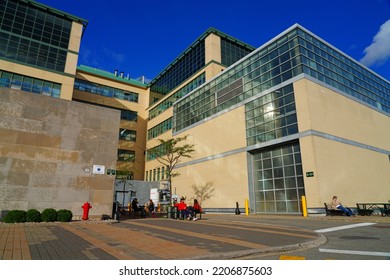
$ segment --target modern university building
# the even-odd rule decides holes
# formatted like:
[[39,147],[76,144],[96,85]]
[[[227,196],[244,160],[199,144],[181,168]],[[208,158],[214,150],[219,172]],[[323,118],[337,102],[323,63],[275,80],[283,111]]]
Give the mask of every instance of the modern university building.
[[387,202],[390,198],[390,83],[372,71],[298,24],[294,25],[258,48],[253,47],[213,28],[208,29],[150,82],[131,78],[123,72],[109,72],[77,64],[80,44],[88,21],[33,1],[0,1],[0,210],[60,207],[78,212],[83,202],[90,201],[95,215],[111,214],[116,174],[125,174],[136,181],[161,182],[162,189],[167,178],[166,168],[153,158],[153,150],[162,149],[158,140],[188,135],[187,142],[194,145],[196,151],[191,158],[183,159],[176,169],[181,175],[173,178],[172,192],[189,198],[194,197],[193,185],[200,186],[212,181],[214,190],[202,206],[208,211],[231,212],[238,201],[241,207],[248,198],[251,213],[301,213],[301,196],[306,197],[309,213],[323,213],[323,203],[330,201],[332,195],[338,195],[349,207],[358,202]]

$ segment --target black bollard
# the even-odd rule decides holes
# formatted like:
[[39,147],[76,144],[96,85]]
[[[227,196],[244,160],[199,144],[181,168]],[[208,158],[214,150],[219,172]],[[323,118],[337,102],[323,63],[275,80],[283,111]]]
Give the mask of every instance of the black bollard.
[[242,213],[240,211],[238,202],[236,202],[236,206],[235,213],[236,215],[240,215]]

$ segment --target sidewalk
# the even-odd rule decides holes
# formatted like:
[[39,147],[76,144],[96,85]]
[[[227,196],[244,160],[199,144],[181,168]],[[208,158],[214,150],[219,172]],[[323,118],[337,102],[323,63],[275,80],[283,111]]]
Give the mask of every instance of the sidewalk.
[[165,259],[233,259],[261,252],[286,251],[296,248],[315,247],[327,241],[322,235],[300,226],[309,221],[322,224],[327,221],[353,222],[375,220],[389,222],[387,217],[358,217],[354,218],[340,217],[329,217],[307,218],[296,216],[250,216],[220,215],[206,214],[202,220],[196,221],[186,221],[158,218],[125,220],[120,222],[110,221],[77,221],[66,223],[10,224],[0,223],[0,260],[142,260]]

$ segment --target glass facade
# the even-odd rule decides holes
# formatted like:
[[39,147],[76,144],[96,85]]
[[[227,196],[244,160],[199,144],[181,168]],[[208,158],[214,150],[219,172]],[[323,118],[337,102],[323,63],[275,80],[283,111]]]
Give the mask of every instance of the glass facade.
[[100,95],[119,99],[134,102],[138,102],[139,98],[139,97],[138,93],[131,92],[120,89],[115,88],[87,81],[78,79],[75,80],[74,88],[77,90],[83,91]]
[[367,69],[352,59],[351,59],[313,35],[298,29],[300,51],[302,59],[304,73],[345,93],[355,98],[380,110],[390,113],[390,83]]
[[296,25],[252,53],[244,60],[234,64],[223,72],[174,104],[173,121],[173,132],[180,132],[215,115],[245,105],[246,137],[248,147],[280,138],[278,145],[274,142],[260,150],[252,151],[253,182],[250,186],[256,213],[300,213],[300,197],[305,194],[299,142],[283,142],[283,137],[298,134],[298,127],[293,86],[294,77],[308,77],[354,100],[383,113],[390,113],[390,83],[347,56],[310,32]]
[[255,211],[258,213],[297,213],[301,212],[300,207],[300,199],[304,194],[304,184],[301,159],[299,142],[285,144],[281,146],[268,148],[257,151],[252,154],[253,162],[253,185],[255,197]]
[[3,71],[0,70],[0,87],[6,87],[20,90],[37,94],[40,94],[53,97],[58,98],[60,97],[61,85],[59,84],[43,80],[30,77]]
[[204,39],[203,39],[190,47],[187,51],[182,54],[155,79],[151,82],[150,89],[153,92],[165,95],[172,91],[175,88],[198,71],[204,67],[205,63],[205,48]]
[[390,113],[390,83],[384,79],[374,74],[358,63],[344,55],[328,44],[298,26],[279,36],[267,45],[255,51],[243,61],[228,68],[221,74],[174,104],[174,124],[173,131],[176,132],[186,128],[215,114],[238,104],[244,104],[247,99],[264,94],[268,90],[279,85],[300,74],[310,76],[328,85],[361,102],[384,112]]
[[55,71],[63,72],[65,68],[66,59],[72,24],[72,19],[60,15],[52,12],[48,9],[40,8],[34,5],[29,5],[27,1],[5,0],[7,1],[0,1],[0,58],[36,66]]
[[164,100],[149,111],[149,119],[152,119],[156,117],[168,109],[172,107],[174,102],[187,94],[204,83],[205,83],[205,73],[203,73],[197,77],[182,88],[175,93],[173,94],[165,100]]
[[[221,63],[225,66],[229,66],[254,50],[254,48],[243,43],[214,29],[210,28],[194,43],[187,49],[173,62],[165,69],[151,82],[150,86],[151,92],[159,94],[163,96],[170,93],[174,89],[205,66],[206,61],[205,60],[205,39],[209,34],[214,33],[221,38]],[[151,103],[157,102],[160,98],[156,97],[151,99]]]
[[178,101],[174,106],[174,132],[179,131],[195,123],[231,107],[244,102],[248,99],[261,94],[265,91],[282,83],[303,72],[298,43],[297,30],[294,30],[265,47],[256,51],[244,61],[228,69],[205,85],[200,87],[191,94]]
[[289,85],[267,94],[246,104],[245,108],[246,119],[247,145],[249,146],[290,135],[298,133],[298,127],[295,104],[293,88],[292,84]]
[[230,40],[228,38],[222,37],[221,38],[221,63],[225,66],[230,66],[242,58],[250,53],[255,49],[253,48],[252,48],[239,42]]

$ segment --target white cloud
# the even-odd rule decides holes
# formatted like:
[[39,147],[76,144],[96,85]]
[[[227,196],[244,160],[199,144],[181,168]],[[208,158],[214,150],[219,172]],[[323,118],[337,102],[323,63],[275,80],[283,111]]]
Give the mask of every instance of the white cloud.
[[126,56],[125,54],[119,53],[111,50],[105,47],[103,47],[103,51],[106,56],[115,62],[120,64],[121,63],[125,62]]
[[388,20],[383,24],[382,24],[378,33],[374,36],[372,44],[370,46],[366,47],[364,51],[365,55],[360,61],[362,63],[367,66],[378,65],[384,64],[390,57],[390,20]]

